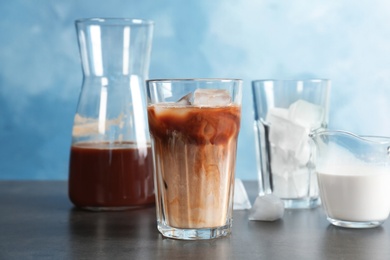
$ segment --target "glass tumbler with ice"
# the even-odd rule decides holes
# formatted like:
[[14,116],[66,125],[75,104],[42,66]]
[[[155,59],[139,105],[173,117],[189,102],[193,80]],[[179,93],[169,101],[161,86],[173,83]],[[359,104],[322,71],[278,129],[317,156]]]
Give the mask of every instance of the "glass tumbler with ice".
[[328,109],[330,86],[330,80],[258,80],[252,82],[252,89],[254,104],[255,128],[257,159],[259,182],[259,194],[265,194],[272,193],[282,199],[286,208],[311,208],[319,205],[318,187],[312,159],[312,148],[310,143],[309,132],[327,127]]
[[241,80],[227,79],[170,79],[165,80],[147,80],[147,91],[149,100],[148,109],[148,117],[154,157],[156,194],[157,226],[160,233],[165,237],[190,240],[215,238],[228,235],[231,231],[236,157],[237,141],[240,126],[241,100]]

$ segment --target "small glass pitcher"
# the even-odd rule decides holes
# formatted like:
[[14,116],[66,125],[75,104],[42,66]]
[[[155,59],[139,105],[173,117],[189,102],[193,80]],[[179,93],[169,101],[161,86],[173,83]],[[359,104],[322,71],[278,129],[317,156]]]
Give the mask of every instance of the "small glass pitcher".
[[146,96],[145,81],[148,75],[152,39],[153,25],[152,21],[134,19],[108,19],[95,18],[76,20],[76,26],[83,71],[83,82],[73,126],[69,171],[69,197],[73,204],[79,207],[92,210],[118,210],[142,206],[154,203],[153,164],[146,110]]
[[310,135],[315,146],[315,165],[318,178],[320,195],[322,202],[328,221],[334,225],[339,226],[353,228],[367,228],[381,225],[388,217],[390,210],[390,159],[389,155],[390,143],[390,138],[371,136],[360,136],[344,131],[322,131],[310,133]]

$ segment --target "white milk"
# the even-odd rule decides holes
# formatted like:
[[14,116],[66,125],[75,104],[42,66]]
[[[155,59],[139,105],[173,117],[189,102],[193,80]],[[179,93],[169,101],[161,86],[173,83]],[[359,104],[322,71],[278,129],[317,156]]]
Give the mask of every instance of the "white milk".
[[371,166],[366,164],[359,164],[361,165],[338,167],[332,166],[321,169],[318,169],[318,179],[321,199],[325,210],[328,216],[333,219],[354,222],[377,221],[383,221],[388,217],[390,210],[390,172],[389,168]]

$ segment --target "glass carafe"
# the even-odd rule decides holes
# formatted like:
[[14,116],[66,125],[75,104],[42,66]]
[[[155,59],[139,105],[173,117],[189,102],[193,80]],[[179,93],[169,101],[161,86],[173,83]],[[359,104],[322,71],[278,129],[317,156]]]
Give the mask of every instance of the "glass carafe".
[[148,75],[153,29],[153,21],[134,19],[108,19],[94,18],[75,21],[83,72],[83,82],[73,126],[69,171],[69,198],[75,206],[92,210],[118,210],[154,204],[153,166],[146,110],[146,100],[145,81]]

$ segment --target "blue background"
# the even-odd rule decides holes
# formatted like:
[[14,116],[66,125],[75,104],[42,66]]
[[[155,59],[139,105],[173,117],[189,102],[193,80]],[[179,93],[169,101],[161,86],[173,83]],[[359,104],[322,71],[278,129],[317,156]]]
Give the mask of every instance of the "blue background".
[[287,1],[265,0],[260,1],[214,0],[170,0],[166,1],[138,0],[86,0],[40,0],[28,1],[20,0],[0,1],[0,179],[67,179],[68,160],[73,120],[82,81],[82,75],[74,23],[74,19],[88,17],[125,17],[150,19],[156,21],[149,78],[218,77],[244,78],[242,125],[239,141],[237,168],[237,177],[244,179],[257,179],[253,127],[252,100],[250,86],[250,80],[266,78],[330,78],[332,82],[330,114],[330,127],[352,131],[359,134],[390,135],[390,2],[381,0],[364,1],[344,0],[303,0]]

